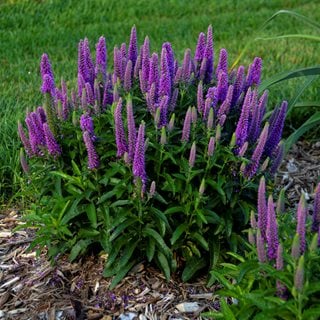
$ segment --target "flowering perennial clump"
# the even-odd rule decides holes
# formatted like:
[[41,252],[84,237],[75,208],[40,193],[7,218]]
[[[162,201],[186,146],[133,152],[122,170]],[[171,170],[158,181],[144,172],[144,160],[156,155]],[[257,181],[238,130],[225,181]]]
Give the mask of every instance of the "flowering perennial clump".
[[[248,68],[242,66],[230,71],[228,51],[222,48],[215,64],[213,29],[209,26],[206,34],[200,33],[195,50],[186,49],[182,63],[179,62],[169,42],[163,43],[160,53],[151,52],[148,36],[139,49],[136,27],[132,28],[129,43],[116,46],[113,51],[113,71],[108,65],[106,41],[102,36],[97,43],[95,61],[91,53],[88,39],[81,40],[78,47],[78,66],[77,89],[69,90],[64,80],[58,88],[47,53],[42,56],[40,69],[42,80],[41,91],[44,97],[44,104],[26,115],[26,128],[19,122],[18,129],[29,163],[41,163],[54,174],[49,177],[41,197],[49,195],[49,187],[57,176],[68,181],[59,195],[68,201],[64,210],[68,218],[62,219],[64,238],[73,237],[63,248],[74,247],[75,240],[86,246],[99,241],[104,250],[121,256],[124,244],[120,240],[121,236],[129,236],[131,256],[135,252],[146,254],[149,261],[155,260],[166,275],[177,267],[173,260],[173,252],[179,252],[187,262],[205,251],[210,251],[214,242],[222,240],[226,247],[235,243],[234,234],[240,232],[247,224],[257,191],[256,180],[262,173],[267,177],[274,175],[283,158],[283,145],[281,138],[287,107],[285,101],[273,111],[269,120],[265,120],[268,91],[259,95],[258,90],[261,80],[262,60],[256,56]],[[273,201],[267,205],[261,200],[265,187],[261,184],[258,209],[259,244],[276,238]],[[277,245],[268,249],[267,256],[274,258],[277,252]],[[213,264],[204,258],[201,267]],[[114,240],[120,249],[110,249]],[[80,215],[84,222],[72,220]],[[319,218],[315,218],[314,226],[318,227]],[[82,252],[80,247],[74,256]]]
[[[319,183],[315,190],[314,205],[313,216],[310,231],[314,233],[313,239],[307,244],[306,236],[308,231],[307,222],[308,211],[305,196],[302,192],[294,220],[296,227],[295,237],[291,234],[284,236],[278,232],[278,222],[284,214],[284,210],[277,210],[277,215],[274,209],[275,205],[270,194],[266,207],[266,202],[265,181],[263,176],[260,180],[258,202],[258,221],[256,221],[254,212],[252,212],[251,219],[251,228],[248,234],[249,242],[257,248],[257,256],[260,263],[270,262],[275,265],[277,270],[284,270],[284,262],[283,251],[284,253],[283,243],[288,241],[291,242],[291,257],[296,263],[296,268],[294,276],[294,285],[297,291],[302,291],[304,284],[304,257],[312,252],[316,252],[320,245],[320,228],[314,228],[314,222],[317,218],[318,213],[317,209],[318,201],[320,194]],[[288,289],[279,279],[277,282],[277,293],[279,297],[286,298]],[[266,233],[266,238],[262,238],[262,229]],[[280,207],[284,204],[280,203],[276,206]],[[283,202],[281,196],[278,201]],[[287,224],[292,222],[287,220]],[[265,213],[267,217],[265,221]]]

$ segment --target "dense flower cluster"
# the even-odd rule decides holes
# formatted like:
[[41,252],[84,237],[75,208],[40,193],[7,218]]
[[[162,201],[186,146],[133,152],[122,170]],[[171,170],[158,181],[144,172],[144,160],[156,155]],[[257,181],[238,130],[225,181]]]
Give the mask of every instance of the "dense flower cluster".
[[[88,168],[98,169],[98,161],[91,162],[98,157],[95,150],[96,139],[93,123],[95,119],[114,103],[114,131],[118,157],[125,156],[129,163],[133,163],[135,159],[142,159],[145,150],[141,147],[135,123],[136,109],[130,98],[127,104],[127,115],[124,123],[122,104],[126,93],[142,96],[145,101],[146,110],[154,120],[157,129],[162,129],[162,143],[165,133],[173,130],[174,117],[179,118],[175,123],[175,130],[181,130],[181,143],[192,143],[191,156],[195,151],[196,141],[191,141],[191,131],[197,126],[205,126],[209,136],[208,145],[208,155],[213,154],[215,140],[212,135],[222,133],[223,143],[229,144],[231,136],[235,132],[234,154],[249,160],[241,168],[242,175],[250,180],[261,169],[272,174],[275,173],[283,157],[283,144],[280,140],[287,108],[287,102],[283,102],[280,107],[275,108],[268,122],[263,123],[268,96],[266,91],[259,97],[257,89],[261,81],[262,62],[260,58],[255,58],[247,70],[242,66],[230,71],[228,64],[228,54],[226,49],[220,49],[218,63],[214,63],[213,29],[210,25],[206,34],[200,33],[194,55],[190,49],[186,50],[181,65],[177,59],[169,41],[162,45],[161,53],[150,52],[149,38],[147,36],[139,50],[136,28],[132,28],[128,47],[125,43],[113,50],[114,71],[107,72],[107,51],[105,38],[101,36],[96,46],[96,62],[92,58],[88,39],[81,40],[78,49],[78,87],[76,91],[68,92],[66,84],[62,81],[61,88],[57,88],[48,55],[43,53],[40,66],[42,81],[41,90],[45,97],[44,106],[26,116],[27,131],[19,124],[19,133],[28,157],[42,157],[46,152],[55,157],[64,152],[62,142],[63,134],[59,129],[59,121],[67,121],[74,110],[82,110],[80,125],[84,135],[84,142],[88,152]],[[192,91],[196,88],[196,97],[190,97],[190,105],[183,110],[178,103],[182,89]],[[139,161],[139,170],[133,170],[133,176],[143,178],[143,184],[151,183],[148,179],[149,174],[144,167],[146,161]],[[261,228],[261,237],[265,239],[265,230]],[[145,136],[150,128],[146,121]],[[222,128],[227,128],[232,132],[224,132]],[[315,224],[319,224],[317,218]],[[139,156],[134,153],[139,152]]]

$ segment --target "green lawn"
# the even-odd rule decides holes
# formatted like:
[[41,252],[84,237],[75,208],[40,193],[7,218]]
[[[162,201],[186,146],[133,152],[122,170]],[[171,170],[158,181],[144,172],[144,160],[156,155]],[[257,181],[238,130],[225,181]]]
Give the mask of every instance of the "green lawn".
[[[0,3],[0,178],[0,199],[16,191],[19,184],[19,166],[17,152],[20,148],[16,132],[16,121],[22,119],[25,108],[31,109],[41,103],[39,65],[41,54],[45,52],[49,53],[57,81],[63,77],[68,82],[74,83],[76,75],[77,49],[78,40],[88,36],[93,51],[96,40],[102,35],[106,36],[109,53],[109,65],[112,64],[112,52],[114,46],[128,41],[131,27],[135,24],[138,30],[139,44],[148,34],[153,50],[159,50],[163,41],[171,41],[178,56],[182,57],[184,49],[189,47],[194,50],[199,32],[206,31],[208,25],[212,23],[215,33],[216,56],[220,48],[224,47],[228,49],[230,62],[234,61],[248,41],[254,38],[254,33],[268,17],[280,9],[293,10],[320,22],[320,6],[318,0],[268,0],[217,1],[203,0],[92,0],[88,1],[74,0],[39,0],[35,1],[3,0]],[[262,57],[264,62],[263,77],[265,78],[279,72],[295,68],[319,64],[319,42],[295,39],[252,42],[240,63],[246,65],[256,56]],[[286,33],[315,33],[311,28],[290,17],[280,16],[270,24],[262,35],[274,35]],[[273,104],[285,98],[290,99],[290,94],[295,91],[297,81],[291,81],[288,85],[275,88],[271,92]],[[318,96],[316,85],[305,94],[307,100],[316,100]]]

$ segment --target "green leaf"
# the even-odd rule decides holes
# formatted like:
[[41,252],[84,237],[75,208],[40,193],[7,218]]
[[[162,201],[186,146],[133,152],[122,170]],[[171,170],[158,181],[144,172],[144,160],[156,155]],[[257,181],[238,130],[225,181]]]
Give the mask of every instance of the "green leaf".
[[225,318],[225,319],[232,320],[237,320],[234,314],[231,309],[228,305],[224,298],[220,299],[220,303],[222,312]]
[[66,213],[61,220],[61,223],[64,224],[68,223],[70,220],[74,218],[80,214],[82,213],[77,210],[78,203],[79,203],[81,199],[79,198],[74,200],[71,206],[67,211]]
[[169,203],[157,192],[156,192],[153,197],[155,199],[162,203],[167,205]]
[[170,259],[172,255],[172,254],[169,248],[165,243],[163,239],[155,230],[150,228],[151,227],[145,227],[143,231],[144,235],[146,235],[153,238],[158,244],[160,249],[162,249],[167,258]]
[[115,187],[114,189],[102,195],[99,199],[97,203],[98,204],[100,204],[111,198],[116,195],[117,191]]
[[192,258],[187,260],[186,265],[186,266],[183,271],[182,276],[182,280],[183,282],[187,282],[189,280],[194,276],[196,272],[200,270],[206,266],[206,260],[202,258],[194,257]]
[[73,170],[73,173],[74,171],[75,175],[79,176],[83,176],[82,175],[81,171],[73,159],[71,162]]
[[159,262],[161,269],[164,274],[167,281],[171,280],[170,279],[170,267],[167,259],[165,255],[160,251],[158,251],[157,258]]
[[150,207],[150,209],[156,216],[158,218],[165,223],[166,227],[168,228],[169,232],[171,232],[171,228],[166,216],[162,211],[156,208],[152,207]]
[[314,114],[296,130],[286,139],[285,146],[286,152],[288,152],[288,151],[291,147],[304,133],[313,128],[320,125],[320,112],[317,112]]
[[59,171],[51,171],[50,174],[61,177],[62,178],[76,185],[82,189],[84,189],[80,178],[78,177],[74,177]]
[[120,252],[121,248],[127,244],[128,240],[126,237],[121,237],[123,238],[118,238],[112,245],[111,251],[109,255],[108,256],[105,267],[105,270],[109,269],[115,261]]
[[132,261],[122,268],[118,270],[117,274],[113,279],[111,283],[109,288],[110,290],[114,289],[119,282],[123,279],[132,268],[135,265],[136,261]]
[[184,213],[185,210],[184,209],[182,206],[177,206],[169,208],[164,212],[165,215],[169,215],[175,213]]
[[119,261],[119,269],[122,269],[128,262],[131,259],[135,249],[136,249],[137,245],[138,245],[138,241],[136,241],[134,242],[131,238],[126,247],[123,251],[121,257]]
[[262,82],[258,90],[259,94],[263,92],[266,89],[272,86],[273,85],[286,80],[298,77],[311,76],[320,74],[320,66],[316,66],[314,67],[310,67],[287,71],[279,73],[268,79],[263,81]]
[[116,201],[110,205],[110,208],[117,207],[119,207],[127,205],[132,203],[132,201],[130,200],[118,200]]
[[95,205],[92,203],[91,203],[87,205],[86,212],[88,218],[93,228],[97,228],[97,217]]
[[151,238],[147,241],[146,246],[146,254],[148,262],[151,262],[154,256],[155,250],[155,240]]
[[81,239],[83,240],[79,240],[73,247],[70,253],[69,258],[69,259],[71,262],[75,260],[78,256],[80,254],[84,253],[84,252],[87,248],[92,242],[92,240],[91,239],[85,240]]
[[206,251],[209,251],[209,247],[208,243],[200,233],[196,232],[191,235],[192,239],[196,240]]
[[176,242],[187,229],[188,228],[188,224],[186,223],[182,223],[184,224],[179,225],[173,233],[171,239],[170,238],[171,245],[174,245]]
[[130,218],[131,219],[127,219],[117,226],[115,230],[111,233],[110,238],[110,242],[113,242],[123,231],[136,222],[136,219]]

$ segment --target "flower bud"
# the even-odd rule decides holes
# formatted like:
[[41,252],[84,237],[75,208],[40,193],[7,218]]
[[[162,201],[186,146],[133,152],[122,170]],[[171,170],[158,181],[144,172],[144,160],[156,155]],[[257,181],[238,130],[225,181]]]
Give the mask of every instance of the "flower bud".
[[167,126],[169,132],[173,132],[172,131],[174,127],[175,118],[175,114],[174,112],[171,116],[170,120]]
[[267,157],[262,164],[260,170],[262,171],[260,172],[264,172],[267,168],[269,163],[270,158],[268,157]]
[[299,259],[298,266],[295,273],[294,281],[294,285],[297,290],[297,291],[301,293],[303,289],[304,283],[304,255],[302,255]]
[[196,107],[193,106],[191,110],[191,122],[192,124],[196,124],[197,120],[197,111]]
[[299,235],[300,234],[296,233],[293,239],[291,250],[291,255],[294,259],[298,259],[300,256],[300,242]]
[[161,133],[160,142],[161,145],[165,145],[167,142],[166,129],[164,125],[161,129]]
[[209,114],[207,121],[207,129],[210,130],[213,128],[214,115],[214,111],[212,107],[211,109],[210,107]]
[[248,240],[251,245],[255,245],[256,242],[254,232],[252,229],[249,229],[248,234]]
[[158,123],[159,125],[161,111],[159,107],[156,109],[156,112],[154,116],[154,119],[155,127],[158,128]]
[[276,210],[277,214],[281,214],[285,212],[285,190],[283,187],[280,192],[279,197],[277,201],[277,203]]
[[190,151],[189,160],[189,167],[192,168],[194,167],[196,155],[196,145],[194,141],[193,143]]
[[149,192],[149,196],[152,197],[153,197],[156,191],[156,185],[155,181],[152,181]]
[[208,156],[211,157],[213,155],[215,147],[215,139],[214,137],[210,137],[210,139],[208,145]]
[[215,138],[216,142],[219,142],[221,137],[221,127],[219,123],[216,127],[216,134]]
[[199,189],[199,193],[201,197],[204,193],[205,189],[205,179],[202,179]]
[[236,136],[234,132],[231,138],[230,144],[230,148],[234,148],[236,143]]

